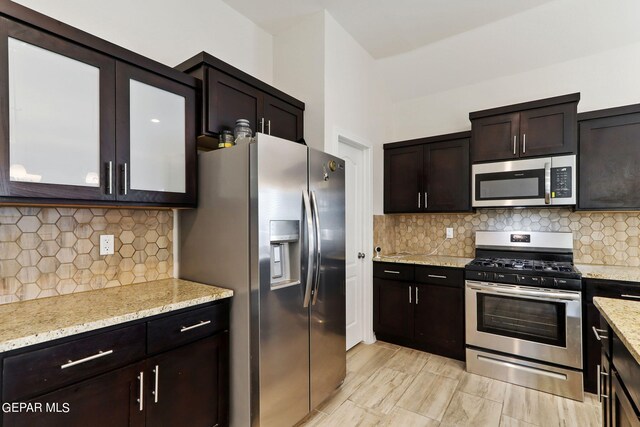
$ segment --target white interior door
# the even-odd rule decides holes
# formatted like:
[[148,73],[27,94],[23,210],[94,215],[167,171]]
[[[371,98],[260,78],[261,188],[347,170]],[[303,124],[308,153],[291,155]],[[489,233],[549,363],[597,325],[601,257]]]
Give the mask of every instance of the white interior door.
[[365,240],[364,225],[368,223],[364,215],[366,168],[364,150],[341,141],[339,145],[339,156],[345,160],[346,178],[346,305],[346,344],[348,349],[364,340],[363,309],[363,300],[364,268],[365,264],[364,257],[366,246]]

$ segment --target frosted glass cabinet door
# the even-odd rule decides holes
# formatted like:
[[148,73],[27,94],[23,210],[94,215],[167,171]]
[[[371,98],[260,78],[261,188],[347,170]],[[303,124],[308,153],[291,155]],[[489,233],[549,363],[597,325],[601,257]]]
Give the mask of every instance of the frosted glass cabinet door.
[[118,131],[117,146],[120,171],[120,191],[117,199],[144,202],[186,203],[195,195],[195,90],[174,81],[162,78],[140,69],[119,63],[117,67]]
[[184,97],[138,81],[130,78],[129,83],[130,109],[130,140],[129,144],[131,169],[129,186],[131,190],[140,190],[185,193],[186,189],[185,181],[186,175],[185,152],[186,147],[184,142],[186,122]]
[[[7,55],[2,58],[7,74],[3,89],[8,91],[8,134],[3,142],[8,146],[8,158],[4,158],[4,189],[9,188],[7,195],[81,199],[113,198],[114,194],[108,183],[109,161],[113,167],[114,154],[113,137],[104,123],[109,113],[103,110],[105,103],[113,105],[113,96],[105,93],[105,86],[113,87],[113,60],[18,24],[5,20],[2,24],[7,33],[2,42],[6,43]],[[105,153],[105,149],[111,149],[111,155]]]

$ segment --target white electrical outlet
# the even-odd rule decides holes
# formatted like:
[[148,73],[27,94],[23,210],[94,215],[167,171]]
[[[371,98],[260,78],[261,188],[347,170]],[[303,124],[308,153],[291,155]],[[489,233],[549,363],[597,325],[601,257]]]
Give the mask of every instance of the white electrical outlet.
[[100,255],[110,255],[114,254],[114,235],[101,235],[100,238]]
[[449,227],[447,227],[446,230],[446,238],[448,239],[452,239],[454,236],[454,232],[453,228]]

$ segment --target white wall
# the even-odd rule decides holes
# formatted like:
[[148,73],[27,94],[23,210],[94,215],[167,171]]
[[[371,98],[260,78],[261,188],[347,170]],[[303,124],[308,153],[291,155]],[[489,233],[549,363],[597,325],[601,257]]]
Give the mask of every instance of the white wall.
[[596,0],[555,0],[526,11],[447,38],[407,53],[378,60],[377,64],[391,88],[393,101],[401,101],[513,75],[604,52],[620,47],[640,42],[640,27],[637,23],[640,12],[640,3],[636,0],[618,0],[611,2]]
[[107,40],[170,66],[174,66],[203,50],[268,83],[273,81],[273,59],[272,36],[220,0],[191,0],[187,2],[167,0],[54,0],[17,0],[21,4]]
[[[329,13],[325,12],[325,151],[336,154],[338,150],[338,134],[362,144],[374,148],[374,164],[381,163],[381,151],[375,149],[386,139],[385,113],[386,97],[375,66],[375,61],[368,52],[357,43],[350,34],[345,31]],[[373,211],[382,211],[382,193],[374,189],[382,187],[382,172],[374,169],[373,174]]]
[[[305,121],[305,139],[308,145],[334,154],[338,152],[338,135],[373,148],[374,162],[381,163],[382,151],[374,149],[389,137],[384,133],[389,129],[385,124],[387,98],[373,59],[370,54],[355,41],[352,36],[343,29],[327,11],[321,11],[307,16],[293,27],[274,37],[274,85],[306,102]],[[375,190],[373,204],[375,211],[382,211],[382,194]],[[373,172],[373,187],[382,188],[382,173]]]
[[274,39],[274,86],[287,93],[305,102],[304,125],[304,135],[306,143],[310,146],[320,150],[324,149],[325,80],[324,29],[324,12],[320,11],[306,16],[289,29],[276,35]]
[[581,99],[578,105],[578,111],[587,111],[636,103],[640,103],[640,43],[629,45],[585,57],[525,72],[498,78],[433,94],[423,97],[398,102],[393,105],[392,118],[391,140],[400,140],[470,129],[468,112],[575,92],[581,92]]

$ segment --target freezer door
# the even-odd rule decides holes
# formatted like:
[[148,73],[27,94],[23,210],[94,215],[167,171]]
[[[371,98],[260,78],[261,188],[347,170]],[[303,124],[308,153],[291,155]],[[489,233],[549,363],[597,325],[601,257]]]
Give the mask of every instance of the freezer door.
[[315,408],[331,394],[343,381],[346,375],[345,270],[345,165],[343,160],[309,148],[309,190],[313,209],[318,242],[318,252],[315,265],[314,287],[310,309],[310,351],[311,409]]
[[307,147],[267,135],[259,134],[250,152],[252,169],[251,186],[252,244],[252,335],[252,426],[277,427],[293,425],[309,413],[309,310],[304,303],[306,278],[305,261],[308,248],[305,211],[303,197],[307,189]]

